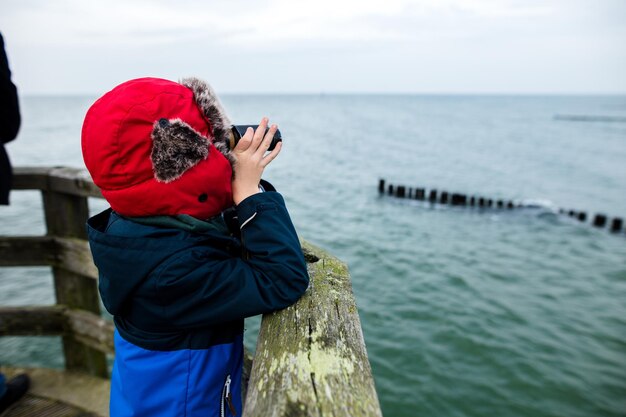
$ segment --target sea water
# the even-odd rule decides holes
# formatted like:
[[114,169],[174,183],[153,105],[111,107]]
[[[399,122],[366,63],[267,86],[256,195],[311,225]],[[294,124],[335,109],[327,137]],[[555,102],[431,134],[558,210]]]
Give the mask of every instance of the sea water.
[[[626,234],[596,228],[558,213],[559,208],[606,214],[609,218],[626,216],[626,96],[529,96],[317,95],[223,96],[224,105],[236,123],[257,123],[263,115],[278,123],[284,138],[283,152],[266,170],[265,176],[283,193],[300,236],[332,252],[349,265],[366,343],[383,412],[388,416],[626,416]],[[22,97],[23,124],[19,137],[7,147],[15,166],[81,166],[80,133],[83,115],[95,97]],[[539,207],[506,210],[453,207],[379,195],[377,188],[381,177],[389,183],[525,202],[540,201]],[[48,268],[4,268],[0,270],[0,305],[46,304],[55,301]],[[0,339],[0,363],[63,367],[59,338],[9,338]],[[43,234],[45,229],[39,192],[12,192],[10,207],[0,207],[0,234]],[[247,323],[246,344],[253,350],[258,319]],[[599,122],[563,120],[556,115],[604,116]],[[89,200],[94,213],[107,207],[103,200]]]

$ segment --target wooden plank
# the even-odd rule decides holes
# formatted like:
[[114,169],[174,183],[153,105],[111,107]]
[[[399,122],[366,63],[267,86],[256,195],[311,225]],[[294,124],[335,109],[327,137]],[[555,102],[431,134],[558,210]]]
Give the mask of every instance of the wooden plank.
[[305,243],[305,256],[308,261],[311,283],[306,293],[296,304],[283,310],[263,317],[245,403],[243,416],[261,416],[268,417],[285,416],[382,416],[376,392],[347,268],[342,262],[317,248]]
[[98,272],[93,262],[88,242],[82,239],[70,238],[55,238],[51,236],[0,236],[0,267],[29,266],[56,266],[86,277],[97,280]]
[[31,336],[54,335],[60,335],[64,333],[67,319],[65,313],[65,308],[57,305],[53,306],[31,306],[9,307],[0,307],[0,336]]
[[94,264],[88,242],[86,240],[74,238],[55,238],[54,241],[56,245],[56,256],[54,264],[56,266],[70,271],[80,275],[86,277],[96,280],[98,279],[98,270]]
[[17,190],[48,190],[48,174],[52,168],[50,167],[13,167],[12,189]]
[[86,170],[66,167],[59,167],[51,170],[49,176],[48,189],[52,191],[69,194],[77,196],[90,197],[96,197],[103,198],[99,188],[94,184],[89,174]]
[[98,187],[92,182],[91,178],[86,170],[66,167],[15,167],[13,171],[13,189],[18,190],[25,190],[32,189],[46,191],[52,191],[79,196],[103,198]]
[[0,336],[66,336],[101,352],[114,354],[114,343],[113,339],[114,325],[109,321],[92,313],[83,310],[71,309],[61,305],[35,306],[0,307]]
[[68,310],[66,313],[68,330],[74,339],[99,351],[113,354],[115,350],[114,347],[114,326],[111,322],[91,313],[81,310]]
[[53,238],[49,236],[22,236],[18,237],[12,236],[0,236],[0,267],[15,266],[44,266],[51,265],[55,262],[56,244]]

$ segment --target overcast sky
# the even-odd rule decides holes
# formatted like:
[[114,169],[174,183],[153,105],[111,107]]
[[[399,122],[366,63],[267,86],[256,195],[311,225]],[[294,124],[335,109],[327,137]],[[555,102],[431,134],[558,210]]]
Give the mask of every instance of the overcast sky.
[[319,0],[308,2],[292,0],[232,0],[224,1],[106,0],[0,0],[0,24],[15,81],[22,94],[99,94],[128,79],[144,76],[156,76],[175,80],[192,75],[208,80],[220,93],[331,93],[336,92],[421,93],[626,93],[626,0]]

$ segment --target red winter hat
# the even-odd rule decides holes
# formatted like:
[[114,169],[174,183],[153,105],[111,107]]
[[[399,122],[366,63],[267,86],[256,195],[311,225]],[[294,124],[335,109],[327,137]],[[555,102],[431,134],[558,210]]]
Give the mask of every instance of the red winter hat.
[[212,88],[203,81],[193,78],[184,79],[179,83],[157,78],[139,78],[119,85],[96,101],[87,112],[82,129],[82,150],[85,163],[95,183],[115,211],[128,217],[187,214],[200,219],[205,219],[218,214],[232,204],[231,178],[232,174],[232,161],[227,144],[231,124]]

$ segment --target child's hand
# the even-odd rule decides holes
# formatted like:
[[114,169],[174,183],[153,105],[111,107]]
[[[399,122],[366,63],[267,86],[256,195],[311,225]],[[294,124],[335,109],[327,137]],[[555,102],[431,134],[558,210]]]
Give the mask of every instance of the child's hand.
[[248,128],[246,132],[232,152],[235,158],[233,181],[232,182],[233,200],[236,205],[248,197],[252,195],[260,192],[259,187],[260,180],[265,167],[278,155],[282,146],[282,142],[278,142],[274,150],[266,155],[267,150],[271,143],[274,135],[277,129],[277,125],[272,125],[264,138],[263,136],[268,124],[268,118],[263,118],[255,133],[252,128]]

